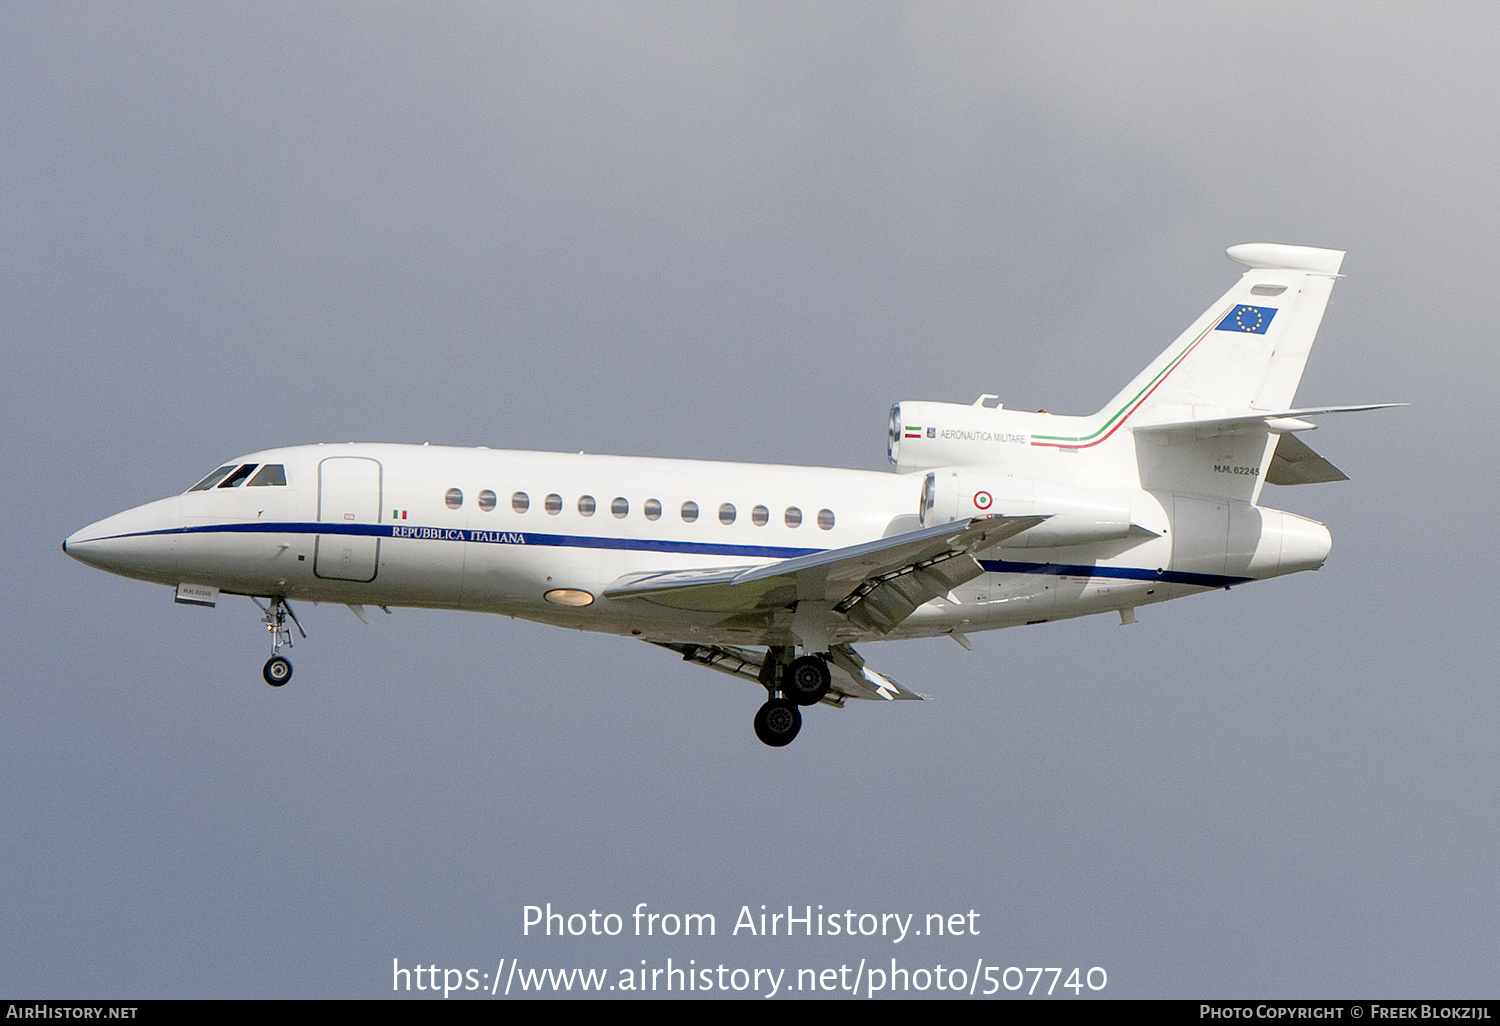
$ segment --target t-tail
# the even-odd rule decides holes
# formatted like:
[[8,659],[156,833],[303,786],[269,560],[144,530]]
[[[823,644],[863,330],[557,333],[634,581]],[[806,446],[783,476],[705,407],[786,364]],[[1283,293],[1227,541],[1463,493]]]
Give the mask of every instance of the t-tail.
[[1342,480],[1345,476],[1295,436],[1314,427],[1306,415],[1380,408],[1376,405],[1294,408],[1292,403],[1344,257],[1343,251],[1270,244],[1243,244],[1227,249],[1228,257],[1249,268],[1232,287],[1095,416],[1107,431],[1111,424],[1129,425],[1141,487],[1149,491],[1199,495],[1256,503],[1264,483],[1292,484]]
[[1265,482],[1284,485],[1343,480],[1346,476],[1301,441],[1297,433],[1312,429],[1311,415],[1373,409],[1392,404],[1295,408],[1292,403],[1344,257],[1343,251],[1272,244],[1231,246],[1227,255],[1247,268],[1238,281],[1096,414],[1081,417],[1005,410],[983,396],[971,405],[902,402],[892,411],[891,457],[901,471],[928,469],[920,519],[944,521],[988,513],[1048,515],[1046,523],[1016,536],[1007,545],[1129,544],[1138,536],[1171,536],[1172,567],[1207,581],[1272,575],[1317,567],[1328,552],[1329,534],[1320,524],[1257,505]]
[[1295,437],[1312,426],[1303,416],[1380,407],[1344,406],[1297,410],[1291,405],[1344,257],[1343,251],[1273,244],[1243,244],[1229,248],[1228,256],[1248,268],[1234,285],[1106,405],[1092,416],[1067,416],[1002,409],[983,396],[971,405],[904,401],[892,410],[889,454],[901,471],[986,464],[1013,475],[1092,488],[1137,488],[1169,494],[1194,494],[1255,503],[1264,483],[1290,484],[1340,480],[1345,476]]

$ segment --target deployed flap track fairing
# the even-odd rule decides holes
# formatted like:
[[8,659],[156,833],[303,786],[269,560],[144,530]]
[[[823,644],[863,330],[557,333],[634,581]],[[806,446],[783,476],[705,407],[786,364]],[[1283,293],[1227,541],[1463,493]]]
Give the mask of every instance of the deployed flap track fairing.
[[82,563],[174,587],[178,602],[213,607],[221,593],[257,598],[273,647],[263,677],[278,688],[290,679],[291,600],[345,603],[364,622],[366,607],[416,606],[493,612],[647,640],[700,665],[758,683],[768,694],[753,720],[758,738],[775,747],[793,740],[810,705],[921,699],[916,691],[868,667],[852,645],[872,640],[948,636],[967,648],[975,631],[1111,611],[1133,624],[1136,606],[1321,566],[1332,543],[1323,524],[1260,505],[1262,487],[1346,480],[1345,475],[1301,440],[1315,416],[1378,409],[1382,404],[1297,407],[1293,398],[1344,255],[1339,251],[1253,243],[1227,252],[1247,269],[1238,282],[1097,413],[1078,417],[1007,410],[987,394],[972,404],[903,401],[892,409],[888,452],[897,473],[400,445],[301,446],[253,454],[224,465],[184,493],[111,516],[70,536],[63,549]]

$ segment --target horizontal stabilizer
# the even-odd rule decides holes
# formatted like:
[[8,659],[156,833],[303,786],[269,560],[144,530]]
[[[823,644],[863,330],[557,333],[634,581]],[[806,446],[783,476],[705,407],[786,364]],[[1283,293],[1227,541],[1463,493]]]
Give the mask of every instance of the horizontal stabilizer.
[[1404,403],[1382,403],[1293,409],[1277,411],[1260,411],[1179,418],[1135,425],[1133,429],[1136,434],[1167,436],[1169,440],[1182,439],[1198,439],[1248,430],[1267,430],[1279,434],[1312,429],[1315,425],[1300,419],[1308,416],[1348,412],[1358,412],[1398,407],[1408,405]]
[[1266,476],[1267,483],[1284,486],[1289,485],[1320,483],[1348,480],[1347,475],[1314,451],[1295,435],[1287,434],[1280,437]]

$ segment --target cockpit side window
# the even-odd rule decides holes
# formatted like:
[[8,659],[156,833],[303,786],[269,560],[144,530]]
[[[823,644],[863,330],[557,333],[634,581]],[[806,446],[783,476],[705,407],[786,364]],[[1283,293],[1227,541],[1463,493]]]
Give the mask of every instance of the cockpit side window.
[[255,470],[256,464],[245,464],[237,469],[231,475],[218,485],[219,488],[232,488],[241,485],[250,475]]
[[188,490],[190,492],[210,489],[235,469],[234,464],[218,468]]
[[286,486],[286,481],[284,465],[270,464],[263,466],[247,484],[247,487],[268,486]]

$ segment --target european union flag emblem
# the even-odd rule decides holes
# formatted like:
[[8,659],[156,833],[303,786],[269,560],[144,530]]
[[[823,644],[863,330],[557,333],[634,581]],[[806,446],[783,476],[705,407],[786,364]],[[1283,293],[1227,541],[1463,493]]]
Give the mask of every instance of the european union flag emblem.
[[1246,305],[1239,305],[1218,323],[1216,330],[1265,334],[1273,318],[1278,311],[1274,308],[1269,308]]

